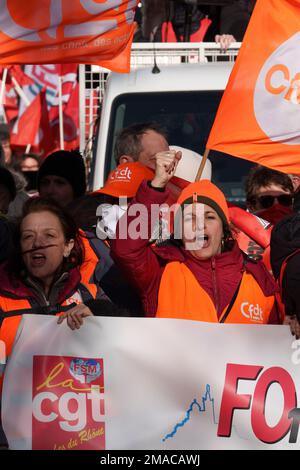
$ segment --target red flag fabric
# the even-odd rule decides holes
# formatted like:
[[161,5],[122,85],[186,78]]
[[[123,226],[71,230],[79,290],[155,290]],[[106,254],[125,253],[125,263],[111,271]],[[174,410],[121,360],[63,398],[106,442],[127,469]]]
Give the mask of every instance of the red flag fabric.
[[[33,102],[41,93],[40,100],[43,111],[40,116],[39,130],[36,134],[34,143],[28,141],[25,145],[32,144],[33,150],[40,153],[44,156],[60,147],[59,120],[59,77],[61,77],[62,105],[63,113],[64,149],[73,149],[79,146],[79,92],[77,78],[77,70],[78,66],[74,64],[49,64],[45,65],[25,65],[25,74],[32,80],[32,84],[23,86],[22,89],[29,103]],[[20,104],[18,121],[22,119],[23,114],[27,112],[27,104],[21,99]],[[13,143],[16,146],[18,141],[14,136]]]
[[26,109],[16,122],[13,128],[11,136],[11,144],[18,147],[23,146],[25,147],[29,144],[34,146],[38,132],[41,116],[41,96],[39,93]]

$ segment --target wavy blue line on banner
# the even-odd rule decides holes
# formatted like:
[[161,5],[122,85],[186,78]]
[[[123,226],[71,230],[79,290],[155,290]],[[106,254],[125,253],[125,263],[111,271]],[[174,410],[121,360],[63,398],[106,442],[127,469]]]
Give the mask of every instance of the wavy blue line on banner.
[[215,418],[214,398],[212,397],[211,393],[211,389],[209,384],[207,384],[205,393],[202,397],[201,402],[202,400],[202,404],[199,403],[196,398],[192,401],[186,413],[186,414],[185,418],[174,426],[173,431],[166,435],[162,440],[162,442],[164,442],[168,439],[173,438],[176,434],[179,428],[183,427],[186,423],[190,420],[193,409],[195,406],[198,410],[200,414],[206,411],[206,403],[209,399],[209,401],[212,405],[213,415],[213,420],[214,424],[218,424]]

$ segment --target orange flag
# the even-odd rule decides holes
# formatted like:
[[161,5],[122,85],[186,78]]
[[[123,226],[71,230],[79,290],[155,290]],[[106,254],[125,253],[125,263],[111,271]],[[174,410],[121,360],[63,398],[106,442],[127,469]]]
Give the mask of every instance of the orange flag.
[[207,144],[207,148],[227,153],[287,173],[300,174],[300,46],[300,0],[258,0],[253,13],[240,51],[218,110]]
[[130,53],[135,25],[133,21],[137,0],[0,0],[0,65],[20,64],[74,63],[97,64],[118,72],[128,72],[130,67]]

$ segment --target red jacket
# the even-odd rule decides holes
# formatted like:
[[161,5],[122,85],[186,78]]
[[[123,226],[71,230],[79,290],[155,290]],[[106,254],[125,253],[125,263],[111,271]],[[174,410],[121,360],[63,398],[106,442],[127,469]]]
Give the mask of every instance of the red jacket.
[[[196,260],[187,250],[171,245],[157,248],[150,246],[148,240],[139,238],[135,240],[131,239],[127,232],[127,238],[111,240],[111,254],[115,261],[120,265],[127,276],[137,287],[141,295],[146,316],[155,316],[157,308],[158,292],[163,271],[167,262],[172,261],[184,262],[211,298],[219,315],[220,315],[235,293],[242,276],[243,269],[252,274],[262,289],[265,295],[274,295],[277,290],[274,280],[261,262],[254,262],[250,260],[245,263],[243,254],[236,243],[232,251],[223,253],[208,260],[202,261]],[[141,185],[132,203],[144,204],[150,214],[151,204],[163,204],[168,198],[168,191],[161,192],[153,189],[144,181]],[[138,214],[141,227],[149,226],[148,233],[151,233],[147,214]],[[270,316],[269,323],[279,323],[279,315],[275,306]],[[137,217],[126,214],[128,220],[127,227],[130,228],[131,222]]]

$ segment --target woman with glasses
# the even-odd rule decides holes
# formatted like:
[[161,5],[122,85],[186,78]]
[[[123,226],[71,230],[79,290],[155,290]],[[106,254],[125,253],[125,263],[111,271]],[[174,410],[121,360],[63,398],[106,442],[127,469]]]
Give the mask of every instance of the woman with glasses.
[[263,218],[273,224],[277,223],[281,219],[292,212],[293,196],[293,185],[290,177],[286,174],[259,165],[252,168],[246,180],[246,195],[247,209]]

